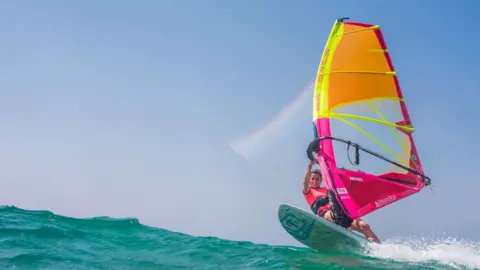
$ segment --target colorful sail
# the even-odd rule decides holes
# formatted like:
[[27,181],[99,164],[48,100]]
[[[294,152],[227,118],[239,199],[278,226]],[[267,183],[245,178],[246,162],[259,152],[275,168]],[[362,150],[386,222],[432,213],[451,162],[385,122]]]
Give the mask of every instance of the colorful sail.
[[323,53],[316,80],[314,93],[313,116],[315,135],[318,139],[318,158],[326,185],[335,195],[344,212],[353,219],[358,218],[411,195],[419,191],[431,182],[424,174],[419,156],[417,152],[412,134],[414,130],[390,55],[379,26],[355,22],[345,22],[341,19],[335,22]]

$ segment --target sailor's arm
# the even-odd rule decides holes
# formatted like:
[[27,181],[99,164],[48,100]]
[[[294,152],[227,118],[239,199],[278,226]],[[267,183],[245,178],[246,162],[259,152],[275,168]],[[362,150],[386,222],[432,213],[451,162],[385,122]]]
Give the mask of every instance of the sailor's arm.
[[314,163],[311,159],[307,167],[307,170],[304,177],[303,190],[304,193],[308,193],[310,189],[310,185],[309,184],[311,173],[312,167]]

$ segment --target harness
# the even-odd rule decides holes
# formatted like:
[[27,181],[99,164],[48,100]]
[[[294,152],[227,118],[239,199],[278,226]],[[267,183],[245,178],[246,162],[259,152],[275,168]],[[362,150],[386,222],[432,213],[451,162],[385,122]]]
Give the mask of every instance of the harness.
[[[345,214],[336,200],[336,199],[330,190],[326,191],[332,196],[333,196],[333,200],[332,200],[330,209],[332,214],[332,217],[335,223],[345,228],[349,228],[352,224],[353,220]],[[316,199],[312,205],[311,208],[312,212],[316,215],[322,216],[324,214],[329,210],[324,211],[324,212],[319,214],[318,212],[319,208],[329,203],[329,198],[330,197],[326,196],[325,197],[321,197]]]
[[323,206],[329,203],[328,197],[327,196],[323,197],[317,198],[311,206],[311,209],[315,215],[317,215],[318,209]]

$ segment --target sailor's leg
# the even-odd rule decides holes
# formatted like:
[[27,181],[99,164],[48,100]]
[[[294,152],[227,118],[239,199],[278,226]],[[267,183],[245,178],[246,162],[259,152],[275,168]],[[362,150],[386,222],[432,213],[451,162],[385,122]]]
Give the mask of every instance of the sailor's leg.
[[379,243],[380,243],[380,240],[379,239],[374,233],[366,222],[361,219],[358,219],[354,220],[349,228],[349,230],[354,230],[361,233],[367,238],[373,239],[374,242]]
[[323,216],[324,219],[330,222],[335,223],[333,219],[332,211],[330,210],[328,210]]

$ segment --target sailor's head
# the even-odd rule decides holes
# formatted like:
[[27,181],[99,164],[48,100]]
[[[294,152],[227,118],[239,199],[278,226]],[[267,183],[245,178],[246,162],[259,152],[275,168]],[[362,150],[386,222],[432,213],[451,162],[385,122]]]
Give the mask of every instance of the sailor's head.
[[317,169],[315,169],[311,171],[310,182],[310,186],[313,188],[318,188],[322,182],[322,178],[321,171]]

